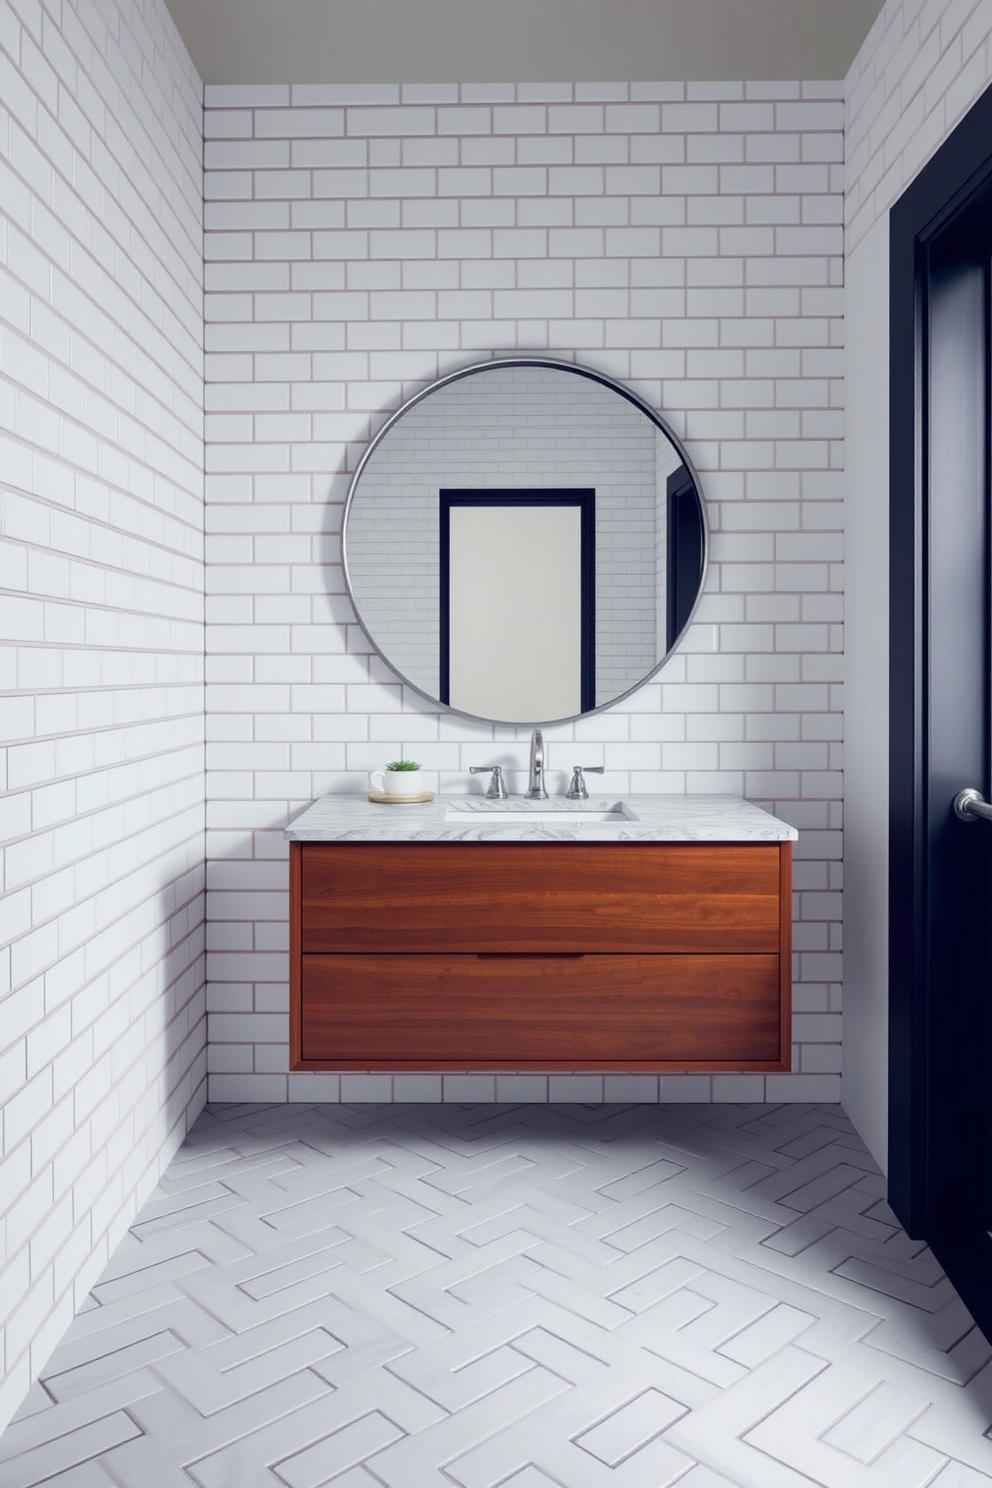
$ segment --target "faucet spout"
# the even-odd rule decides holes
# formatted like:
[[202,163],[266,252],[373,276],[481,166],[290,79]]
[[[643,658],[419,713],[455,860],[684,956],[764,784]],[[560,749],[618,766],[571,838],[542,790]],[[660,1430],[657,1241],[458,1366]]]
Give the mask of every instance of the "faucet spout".
[[526,792],[526,799],[548,799],[548,793],[544,783],[544,758],[543,735],[541,730],[535,728],[532,733],[530,757],[530,772],[528,788]]

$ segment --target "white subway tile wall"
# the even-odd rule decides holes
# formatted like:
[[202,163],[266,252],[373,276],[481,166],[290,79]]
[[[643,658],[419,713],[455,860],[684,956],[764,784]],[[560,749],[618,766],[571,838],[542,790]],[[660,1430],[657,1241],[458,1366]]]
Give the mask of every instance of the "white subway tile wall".
[[161,0],[0,0],[0,903],[0,1428],[15,1409],[201,1106],[205,1095],[202,593],[202,87]]
[[[838,1099],[840,1066],[843,383],[843,84],[837,83],[230,87],[205,89],[208,936],[210,1095],[217,1100],[609,1100]],[[713,539],[707,589],[686,643],[658,679],[604,714],[546,731],[553,788],[562,789],[574,761],[605,764],[605,791],[727,791],[745,795],[797,825],[793,1074],[773,1076],[289,1073],[287,1058],[287,872],[282,826],[316,795],[364,790],[368,772],[400,751],[419,759],[433,788],[465,790],[468,764],[505,760],[513,790],[525,780],[526,731],[476,724],[430,707],[371,652],[347,600],[340,562],[340,519],[350,477],[374,433],[404,400],[440,374],[517,350],[575,360],[626,382],[669,421],[700,473]]]
[[[988,5],[888,0],[844,84],[329,86],[208,88],[205,210],[202,201],[202,86],[160,0],[0,0],[0,1164],[0,1427],[9,1418],[204,1097],[202,298],[207,293],[211,1093],[218,1099],[431,1100],[836,1100],[840,1065],[841,741],[842,222],[852,252],[992,78]],[[607,765],[606,790],[739,790],[797,824],[794,1075],[288,1074],[286,1060],[286,899],[284,822],[318,793],[361,790],[366,772],[400,749],[418,755],[441,788],[463,788],[467,766],[499,752],[522,767],[526,738],[433,712],[371,655],[347,603],[340,571],[340,512],[351,471],[387,414],[431,378],[481,358],[517,350],[573,358],[626,381],[670,420],[703,476],[715,558],[693,634],[663,676],[621,707],[548,735],[558,785],[576,756]]]
[[849,71],[844,88],[847,173],[845,215],[847,252],[852,252],[876,220],[886,212],[992,80],[992,19],[988,5],[980,0],[887,0]]

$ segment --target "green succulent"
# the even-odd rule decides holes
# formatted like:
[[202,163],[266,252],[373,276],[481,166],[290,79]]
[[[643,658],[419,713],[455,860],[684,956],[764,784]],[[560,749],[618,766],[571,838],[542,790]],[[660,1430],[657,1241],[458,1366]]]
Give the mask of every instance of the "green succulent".
[[403,759],[400,759],[387,763],[386,770],[393,772],[408,772],[420,770],[420,763],[409,760]]

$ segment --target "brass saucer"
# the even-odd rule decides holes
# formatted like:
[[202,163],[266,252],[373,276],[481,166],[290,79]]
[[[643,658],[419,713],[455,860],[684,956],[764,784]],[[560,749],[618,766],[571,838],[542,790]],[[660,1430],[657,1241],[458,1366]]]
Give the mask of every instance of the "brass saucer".
[[369,801],[380,804],[403,804],[426,803],[434,800],[435,792],[423,792],[410,795],[398,796],[369,790],[368,795]]

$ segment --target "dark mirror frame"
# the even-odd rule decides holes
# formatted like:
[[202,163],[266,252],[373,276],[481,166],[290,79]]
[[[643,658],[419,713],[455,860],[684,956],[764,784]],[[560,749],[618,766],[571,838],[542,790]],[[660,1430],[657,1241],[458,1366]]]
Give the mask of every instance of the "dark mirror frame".
[[[609,376],[573,362],[541,356],[509,356],[474,363],[433,381],[402,404],[371,440],[351,479],[342,517],[342,565],[347,592],[360,628],[375,652],[405,685],[439,709],[475,721],[508,728],[558,725],[589,717],[625,701],[661,671],[688,630],[704,590],[709,558],[709,530],[699,477],[682,443],[662,417],[639,396]],[[518,367],[556,370],[586,378],[619,395],[645,415],[671,442],[688,474],[674,490],[670,477],[668,495],[669,538],[678,519],[691,508],[692,518],[678,527],[679,539],[671,550],[677,557],[671,594],[667,599],[667,651],[657,664],[630,688],[604,702],[569,717],[510,720],[496,720],[460,710],[424,690],[403,673],[381,649],[365,621],[352,584],[348,553],[348,520],[367,464],[397,422],[434,392],[464,378],[495,370]],[[498,488],[476,493],[490,502],[501,494]],[[699,579],[693,590],[693,575]]]

